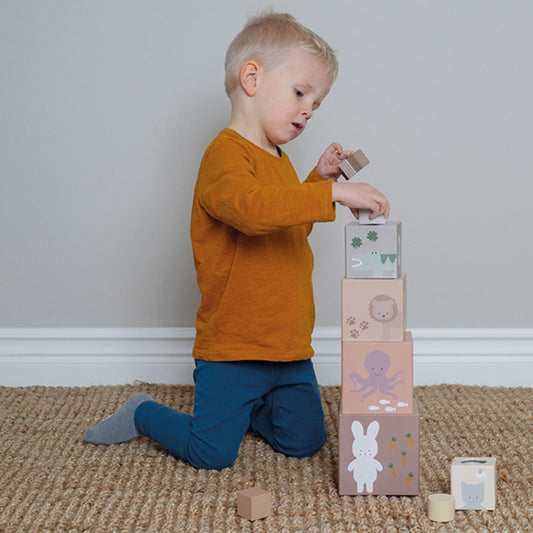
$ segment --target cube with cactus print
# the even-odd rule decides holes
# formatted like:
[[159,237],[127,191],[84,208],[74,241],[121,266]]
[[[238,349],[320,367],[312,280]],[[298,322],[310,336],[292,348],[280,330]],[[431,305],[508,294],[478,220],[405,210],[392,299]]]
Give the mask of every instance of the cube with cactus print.
[[389,221],[380,225],[364,225],[355,221],[345,225],[345,258],[346,268],[345,277],[350,278],[398,278],[401,273],[401,223]]

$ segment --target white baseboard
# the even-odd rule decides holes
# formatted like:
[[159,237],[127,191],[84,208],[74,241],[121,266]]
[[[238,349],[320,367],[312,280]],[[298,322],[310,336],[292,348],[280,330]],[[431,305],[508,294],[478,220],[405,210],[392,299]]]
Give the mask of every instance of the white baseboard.
[[[82,386],[106,384],[113,385],[140,381],[173,384],[192,384],[193,361],[191,355],[195,332],[194,328],[0,328],[0,385],[9,386],[45,385],[50,386]],[[533,329],[458,329],[413,329],[415,384],[459,383],[473,385],[506,386],[533,386]],[[319,381],[322,385],[337,385],[341,379],[341,351],[340,328],[317,328],[313,336],[314,362]]]

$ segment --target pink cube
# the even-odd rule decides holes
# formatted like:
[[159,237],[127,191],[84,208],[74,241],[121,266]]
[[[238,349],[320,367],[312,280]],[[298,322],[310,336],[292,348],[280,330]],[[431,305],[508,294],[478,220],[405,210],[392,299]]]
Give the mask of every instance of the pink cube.
[[398,342],[387,342],[365,341],[358,342],[344,341],[342,345],[342,369],[341,410],[342,414],[356,414],[377,413],[388,415],[413,413],[413,344],[411,332],[406,332],[404,341]]
[[342,279],[341,283],[342,317],[342,341],[403,341],[405,326],[405,296],[406,276],[404,272],[398,279]]

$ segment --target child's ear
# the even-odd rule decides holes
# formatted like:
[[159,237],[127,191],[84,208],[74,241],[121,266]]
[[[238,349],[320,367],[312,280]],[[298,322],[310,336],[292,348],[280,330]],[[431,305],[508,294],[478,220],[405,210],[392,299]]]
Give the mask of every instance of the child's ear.
[[242,67],[240,73],[240,82],[243,89],[248,96],[254,96],[256,91],[257,87],[258,76],[260,71],[260,67],[257,62],[253,61],[247,61]]

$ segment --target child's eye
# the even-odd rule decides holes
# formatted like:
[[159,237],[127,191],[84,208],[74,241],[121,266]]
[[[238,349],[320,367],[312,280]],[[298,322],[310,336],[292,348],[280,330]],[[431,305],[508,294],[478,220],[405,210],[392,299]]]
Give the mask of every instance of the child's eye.
[[295,93],[298,98],[299,96],[299,98],[304,96],[303,92],[298,89],[295,89]]

